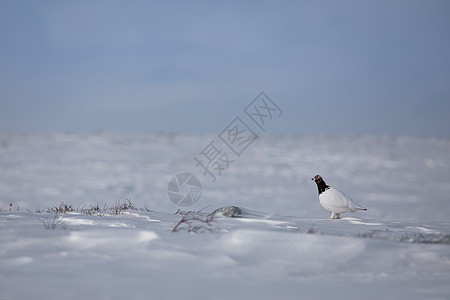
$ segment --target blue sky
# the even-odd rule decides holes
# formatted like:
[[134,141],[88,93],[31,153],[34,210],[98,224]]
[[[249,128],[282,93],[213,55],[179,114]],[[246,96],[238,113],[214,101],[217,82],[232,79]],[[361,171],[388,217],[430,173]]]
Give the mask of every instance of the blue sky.
[[246,107],[261,91],[265,91],[286,113],[272,124],[269,132],[311,134],[318,133],[343,134],[366,133],[370,134],[450,136],[450,1],[164,1],[3,1],[0,6],[0,130],[72,131],[85,132],[101,129],[108,131],[158,131],[204,133],[218,133]]

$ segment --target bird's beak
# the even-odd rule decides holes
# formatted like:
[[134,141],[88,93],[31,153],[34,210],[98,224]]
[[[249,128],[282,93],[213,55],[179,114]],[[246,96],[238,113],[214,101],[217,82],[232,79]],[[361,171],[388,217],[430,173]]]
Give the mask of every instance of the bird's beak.
[[314,180],[314,176],[313,178],[310,179],[313,180]]

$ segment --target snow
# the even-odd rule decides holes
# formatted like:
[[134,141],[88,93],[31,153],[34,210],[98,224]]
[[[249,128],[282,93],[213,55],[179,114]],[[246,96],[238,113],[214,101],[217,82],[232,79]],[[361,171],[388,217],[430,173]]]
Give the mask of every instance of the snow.
[[[2,132],[0,139],[0,299],[157,299],[244,299],[323,299],[331,297],[339,299],[450,299],[450,204],[450,140],[420,137],[339,136],[263,136],[253,144],[213,183],[192,160],[215,136],[210,135],[138,134],[70,134],[18,133]],[[340,220],[327,220],[329,214],[319,204],[316,185],[310,178],[320,173],[327,183],[343,191],[369,211],[342,214]],[[179,172],[190,172],[198,176],[203,185],[202,197],[196,205],[184,210],[202,211],[198,213],[180,214],[167,196],[167,183]],[[214,209],[229,205],[241,207],[240,217],[208,216]],[[56,215],[44,211],[62,202],[73,206],[73,211]],[[130,199],[134,206],[117,214],[107,208]],[[85,209],[98,204],[103,211],[88,215]]]

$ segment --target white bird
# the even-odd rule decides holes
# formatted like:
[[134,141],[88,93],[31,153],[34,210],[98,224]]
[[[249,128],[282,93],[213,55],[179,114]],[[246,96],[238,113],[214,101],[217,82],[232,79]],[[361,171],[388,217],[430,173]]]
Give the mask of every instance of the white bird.
[[331,214],[330,219],[339,219],[341,213],[346,212],[355,212],[358,210],[368,210],[355,202],[349,197],[342,192],[334,188],[327,185],[324,181],[320,175],[316,175],[310,180],[314,180],[317,184],[319,196],[319,201],[323,208],[332,213]]

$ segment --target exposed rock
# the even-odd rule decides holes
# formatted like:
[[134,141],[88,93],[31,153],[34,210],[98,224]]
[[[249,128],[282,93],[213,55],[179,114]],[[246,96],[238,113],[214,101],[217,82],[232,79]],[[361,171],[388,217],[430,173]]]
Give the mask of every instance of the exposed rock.
[[236,206],[225,206],[227,207],[222,207],[217,209],[210,214],[209,216],[217,216],[234,217],[238,217],[242,215],[242,209]]

